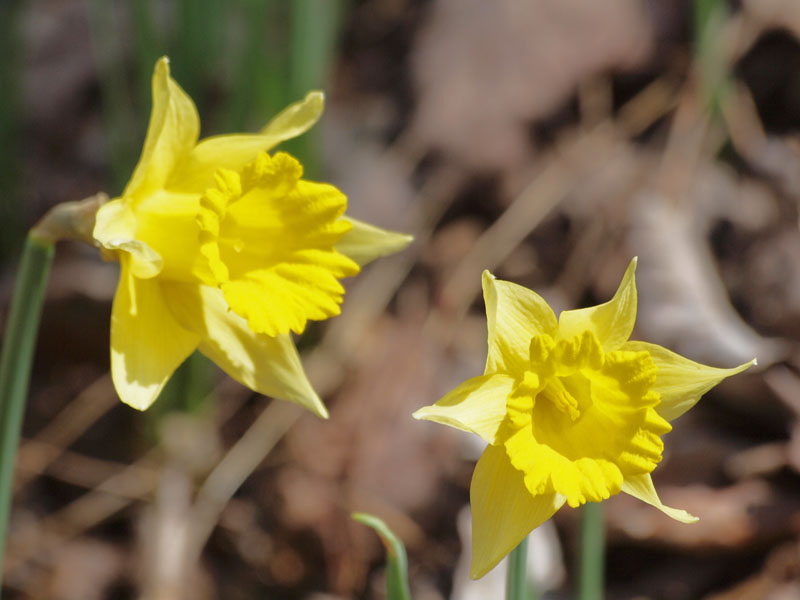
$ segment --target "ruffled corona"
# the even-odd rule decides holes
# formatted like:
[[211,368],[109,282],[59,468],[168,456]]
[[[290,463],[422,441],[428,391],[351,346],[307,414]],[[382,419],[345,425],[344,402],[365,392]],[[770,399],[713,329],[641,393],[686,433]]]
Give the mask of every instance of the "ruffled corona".
[[359,273],[359,264],[336,250],[335,245],[352,227],[352,223],[340,219],[346,208],[346,197],[334,187],[301,180],[302,166],[285,152],[272,157],[261,152],[254,162],[246,165],[241,174],[221,169],[217,176],[217,186],[206,191],[200,201],[201,252],[208,260],[213,280],[208,282],[221,288],[231,309],[246,319],[252,331],[273,336],[291,331],[302,333],[309,319],[324,319],[338,314],[344,290],[338,279]]
[[604,354],[593,332],[586,331],[581,337],[555,342],[546,334],[534,337],[531,344],[530,370],[526,370],[507,400],[507,414],[498,431],[497,442],[503,444],[512,465],[524,473],[525,484],[531,494],[557,493],[563,495],[573,507],[589,501],[600,501],[620,492],[624,474],[650,473],[661,459],[663,444],[659,436],[671,430],[671,425],[654,411],[660,395],[653,390],[657,369],[647,352],[614,351]]
[[471,575],[477,578],[489,571],[534,528],[552,516],[565,502],[574,507],[625,492],[658,508],[671,517],[687,523],[698,520],[687,512],[662,505],[650,475],[662,458],[662,436],[671,430],[670,422],[692,407],[706,391],[727,377],[748,368],[754,361],[732,369],[718,369],[695,363],[656,345],[628,340],[634,326],[637,301],[634,258],[613,298],[603,305],[561,313],[558,319],[541,297],[526,288],[498,280],[484,271],[483,284],[488,326],[488,353],[484,375],[466,381],[434,404],[418,410],[414,416],[479,434],[489,445],[476,465],[470,492],[473,521],[473,557]]

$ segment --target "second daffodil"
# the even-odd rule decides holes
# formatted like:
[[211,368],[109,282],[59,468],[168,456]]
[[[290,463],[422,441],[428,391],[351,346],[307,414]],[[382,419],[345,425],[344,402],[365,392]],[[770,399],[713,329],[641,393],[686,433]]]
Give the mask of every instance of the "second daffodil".
[[539,295],[519,285],[495,279],[488,271],[482,275],[488,326],[488,355],[484,374],[464,382],[433,405],[421,409],[413,415],[479,434],[489,444],[475,467],[470,490],[473,526],[472,578],[479,578],[489,571],[533,529],[551,517],[565,502],[574,508],[587,502],[598,502],[622,491],[658,508],[676,520],[688,523],[697,519],[684,511],[662,505],[650,475],[662,458],[662,436],[671,430],[670,422],[689,410],[705,392],[727,377],[743,371],[756,361],[731,369],[717,369],[690,361],[660,346],[630,340],[637,312],[634,258],[613,298],[607,303],[588,308],[561,312],[559,319]]
[[106,255],[121,262],[121,274],[112,309],[111,338],[111,367],[114,384],[123,402],[142,410],[153,402],[175,369],[197,348],[233,377],[259,393],[296,402],[323,417],[328,413],[305,376],[290,332],[301,333],[308,322],[338,315],[344,291],[339,279],[357,274],[360,266],[379,256],[398,251],[410,241],[410,236],[385,231],[345,216],[346,197],[332,185],[304,181],[301,163],[285,153],[266,154],[280,142],[304,133],[320,118],[324,97],[317,91],[279,113],[260,133],[217,136],[198,141],[199,119],[194,103],[170,76],[167,58],[158,60],[153,77],[153,107],[142,155],[122,195],[99,208],[93,235]]

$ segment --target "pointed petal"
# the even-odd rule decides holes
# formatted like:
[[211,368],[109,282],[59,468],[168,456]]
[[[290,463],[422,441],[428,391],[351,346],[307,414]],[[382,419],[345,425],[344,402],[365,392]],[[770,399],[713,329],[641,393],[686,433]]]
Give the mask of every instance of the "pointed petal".
[[111,326],[111,369],[113,382],[122,401],[139,410],[146,410],[157,397],[176,368],[197,348],[200,336],[183,328],[174,317],[167,304],[162,289],[157,279],[141,279],[134,276],[130,267],[130,259],[123,256],[120,280],[113,302]]
[[269,151],[283,141],[300,135],[312,127],[321,116],[324,106],[324,97],[322,92],[315,91],[308,94],[304,100],[292,104],[280,113],[258,134],[241,134],[213,136],[200,141],[170,179],[167,186],[184,192],[202,193],[208,188],[214,186],[214,175],[217,169],[222,168],[239,171],[248,163],[252,162],[260,152]]
[[626,343],[623,349],[635,351],[647,351],[658,369],[655,383],[652,389],[661,395],[660,403],[654,408],[661,416],[669,421],[676,419],[695,405],[702,395],[726,378],[743,371],[755,364],[755,360],[729,369],[716,368],[697,363],[655,344],[635,341]]
[[169,63],[167,57],[162,57],[156,64],[152,81],[152,92],[153,106],[142,154],[123,195],[128,198],[139,194],[147,194],[164,186],[175,166],[187,156],[195,145],[199,134],[199,116],[191,99],[170,76]]
[[622,491],[660,510],[673,519],[677,520],[684,523],[693,523],[699,521],[698,517],[696,517],[683,510],[664,506],[659,498],[654,486],[650,473],[626,477],[622,485]]
[[281,142],[301,135],[310,129],[320,118],[324,109],[324,93],[320,91],[310,91],[303,100],[295,102],[287,107],[270,121],[261,132],[261,135],[275,140],[272,145],[276,145]]
[[482,279],[487,318],[488,334],[488,353],[486,367],[486,373],[501,372],[515,374],[523,373],[529,365],[529,351],[531,340],[534,336],[544,334],[554,335],[558,325],[553,311],[539,295],[529,289],[506,281],[498,280],[488,271],[484,271]]
[[337,242],[335,247],[340,253],[344,254],[362,266],[380,257],[401,251],[413,240],[413,236],[383,229],[345,215],[343,219],[349,221],[353,227]]
[[134,213],[129,204],[121,198],[116,198],[100,206],[95,217],[95,225],[93,231],[93,236],[99,243],[105,247],[110,243],[116,240],[131,240],[135,238],[136,220]]
[[235,379],[251,389],[268,396],[298,403],[313,413],[323,418],[328,418],[328,411],[306,377],[296,348],[289,334],[272,337],[255,333],[248,328],[247,322],[229,309],[221,290],[207,286],[197,286],[172,282],[164,285],[167,290],[171,306],[182,322],[195,328],[203,336],[198,349]]
[[629,337],[633,330],[637,311],[637,293],[635,283],[635,271],[638,258],[634,258],[629,265],[617,291],[611,300],[603,304],[586,308],[562,312],[559,317],[559,336],[563,338],[570,338],[581,334],[587,330],[593,331],[597,337],[604,351],[608,352],[618,349]]
[[555,493],[532,496],[524,485],[522,473],[512,467],[502,446],[488,446],[476,465],[471,484],[470,496],[473,524],[473,550],[470,576],[474,579],[480,578],[488,572],[526,536],[535,528],[551,517],[565,503],[565,498]]
[[497,431],[506,413],[506,401],[514,386],[515,381],[512,377],[502,374],[490,374],[469,379],[448,393],[433,405],[421,408],[413,414],[413,418],[429,420],[480,435],[488,443],[493,443]]

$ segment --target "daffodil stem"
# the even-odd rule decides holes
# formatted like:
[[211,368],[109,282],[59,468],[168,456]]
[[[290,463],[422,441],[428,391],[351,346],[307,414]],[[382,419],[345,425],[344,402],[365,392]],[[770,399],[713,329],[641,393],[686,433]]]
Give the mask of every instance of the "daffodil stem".
[[29,384],[34,351],[48,277],[54,252],[54,241],[34,234],[29,234],[25,242],[19,268],[17,284],[12,298],[0,355],[0,574],[2,570],[3,553],[12,497],[14,468]]
[[602,503],[590,502],[584,505],[582,509],[580,549],[579,581],[578,600],[600,600],[604,597],[605,529]]
[[508,560],[507,582],[506,589],[506,600],[528,600],[527,579],[526,564],[527,566],[527,554],[528,540],[527,535],[510,554]]

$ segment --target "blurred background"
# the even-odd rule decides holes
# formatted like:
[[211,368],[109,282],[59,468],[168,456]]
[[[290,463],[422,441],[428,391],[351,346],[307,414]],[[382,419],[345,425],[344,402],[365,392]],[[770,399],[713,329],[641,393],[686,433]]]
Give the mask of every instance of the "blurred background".
[[[359,0],[27,0],[0,0],[0,323],[4,323],[23,234],[50,206],[98,192],[120,193],[139,155],[150,110],[150,78],[156,58],[168,53],[174,77],[196,101],[204,135],[260,129],[279,109],[316,87],[327,92],[327,111],[315,130],[285,148],[303,159],[308,176],[334,182],[349,196],[349,215],[417,237],[409,250],[371,265],[349,284],[342,316],[311,328],[299,341],[308,373],[332,412],[328,422],[248,391],[196,356],[187,362],[151,411],[140,414],[118,402],[109,379],[109,315],[119,267],[101,261],[96,250],[69,243],[59,245],[45,308],[20,453],[3,592],[8,599],[381,599],[383,550],[372,532],[348,519],[354,509],[382,516],[407,544],[415,600],[501,598],[490,576],[479,591],[465,587],[460,564],[469,481],[481,446],[466,434],[410,418],[412,412],[483,369],[487,334],[479,283],[482,268],[537,290],[557,311],[607,301],[633,255],[639,255],[640,318],[634,335],[708,364],[729,367],[757,356],[760,366],[721,385],[678,421],[654,477],[663,501],[702,517],[698,525],[682,525],[623,494],[608,501],[608,598],[751,600],[800,598],[800,231],[800,143],[800,4],[794,0]],[[533,552],[543,598],[570,598],[576,551],[578,512],[566,508],[537,533]]]

